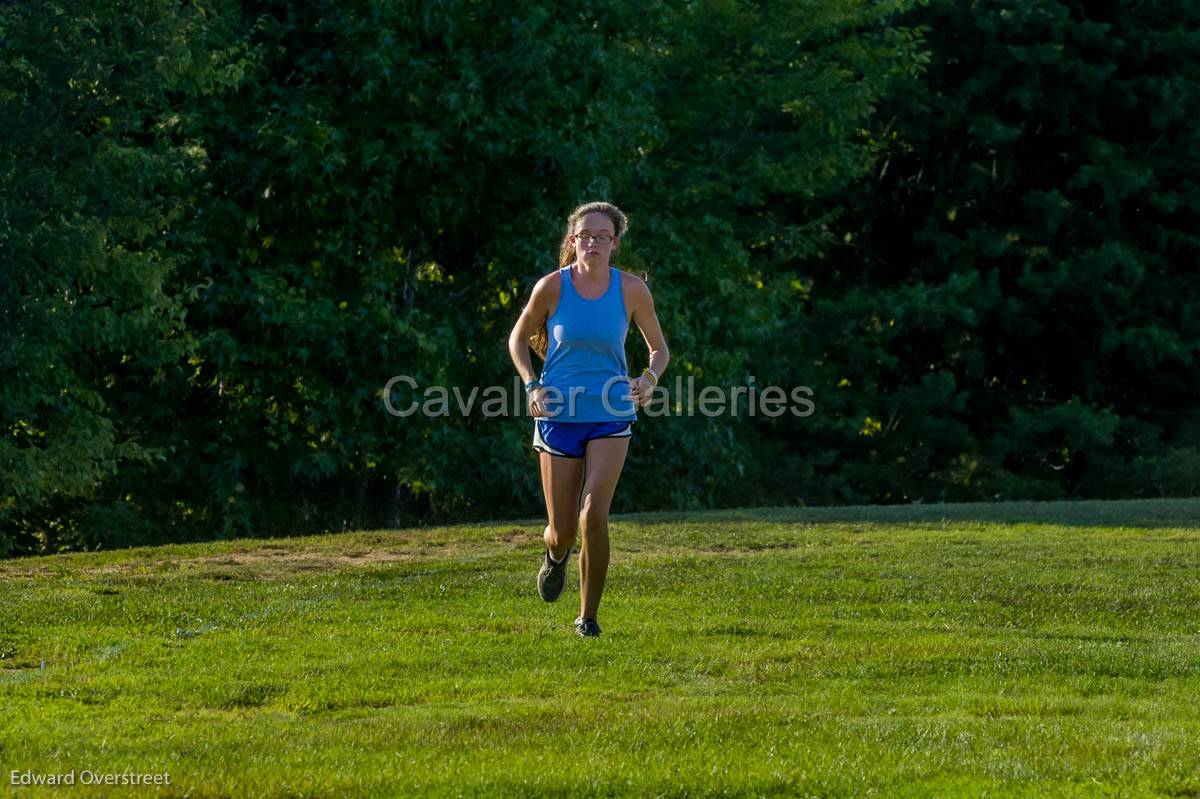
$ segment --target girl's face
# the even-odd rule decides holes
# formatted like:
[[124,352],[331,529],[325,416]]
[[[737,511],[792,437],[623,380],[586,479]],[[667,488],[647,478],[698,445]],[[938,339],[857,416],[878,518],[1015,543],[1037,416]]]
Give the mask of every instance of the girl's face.
[[603,267],[608,264],[611,255],[621,239],[614,237],[613,223],[605,213],[592,212],[576,222],[576,228],[572,236],[577,263]]

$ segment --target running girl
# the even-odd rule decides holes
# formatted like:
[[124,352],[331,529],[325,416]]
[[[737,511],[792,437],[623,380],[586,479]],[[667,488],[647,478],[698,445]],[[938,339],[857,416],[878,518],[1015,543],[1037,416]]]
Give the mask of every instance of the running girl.
[[[570,214],[560,249],[560,269],[539,279],[508,340],[508,350],[526,388],[529,411],[534,418],[533,447],[537,450],[548,521],[543,533],[546,551],[536,580],[540,597],[548,603],[557,600],[566,585],[567,562],[578,533],[583,532],[579,557],[580,613],[574,625],[579,636],[600,636],[597,614],[609,562],[608,512],[627,454],[638,407],[648,404],[670,358],[646,282],[609,264],[629,224],[624,214],[613,204],[598,202],[581,205]],[[636,323],[649,349],[649,366],[629,381],[624,346],[630,322]],[[531,346],[544,359],[543,371],[537,376],[530,361]]]

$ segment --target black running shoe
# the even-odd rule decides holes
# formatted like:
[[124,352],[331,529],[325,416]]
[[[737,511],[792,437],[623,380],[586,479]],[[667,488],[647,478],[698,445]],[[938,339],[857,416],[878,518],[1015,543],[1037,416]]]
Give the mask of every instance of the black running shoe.
[[537,585],[539,594],[544,601],[552,602],[559,598],[565,588],[567,567],[570,557],[570,549],[559,564],[551,562],[549,550],[547,548],[543,562],[537,576]]
[[577,618],[575,622],[576,633],[581,636],[590,637],[597,637],[601,635],[601,630],[595,619],[591,619]]

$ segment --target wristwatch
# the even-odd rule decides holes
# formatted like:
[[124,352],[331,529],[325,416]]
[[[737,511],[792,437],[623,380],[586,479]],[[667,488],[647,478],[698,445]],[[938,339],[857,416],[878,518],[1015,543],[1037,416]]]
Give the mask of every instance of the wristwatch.
[[524,386],[527,393],[534,389],[534,388],[542,386],[541,382],[537,379],[531,379]]

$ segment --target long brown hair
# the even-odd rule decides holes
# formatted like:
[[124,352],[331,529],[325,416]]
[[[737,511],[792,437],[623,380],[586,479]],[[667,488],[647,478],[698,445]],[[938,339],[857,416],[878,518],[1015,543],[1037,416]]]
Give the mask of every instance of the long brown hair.
[[[611,220],[614,230],[614,237],[622,237],[628,229],[628,220],[624,213],[615,205],[605,202],[592,202],[578,206],[569,216],[566,223],[566,230],[560,246],[558,264],[559,269],[572,263],[574,259],[574,247],[570,239],[576,223],[584,218],[590,213],[603,213]],[[545,361],[548,351],[548,332],[545,319],[543,319],[538,329],[529,339],[529,347]]]

